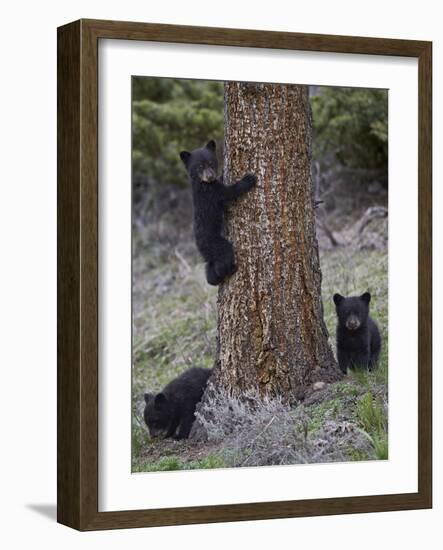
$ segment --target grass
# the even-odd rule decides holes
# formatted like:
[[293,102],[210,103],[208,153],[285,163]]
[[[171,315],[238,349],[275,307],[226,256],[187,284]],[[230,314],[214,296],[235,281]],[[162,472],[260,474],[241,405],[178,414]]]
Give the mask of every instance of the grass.
[[[147,391],[158,392],[172,379],[191,366],[212,367],[215,350],[216,289],[207,285],[194,246],[188,246],[191,236],[176,236],[172,243],[163,231],[164,224],[155,223],[144,227],[136,233],[133,257],[133,351],[132,384],[132,471],[143,471],[144,455],[153,445],[146,428],[143,417],[143,394]],[[153,464],[148,469],[164,467]]]
[[[221,468],[225,466],[225,464],[219,456],[213,455],[209,455],[204,458],[199,460],[186,461],[174,456],[172,457],[165,457],[149,464],[149,471],[155,472],[162,471],[192,470],[199,469],[206,469]],[[132,469],[133,473],[146,471],[143,465],[139,464]]]
[[[245,457],[241,446],[227,437],[208,446],[197,445],[190,442],[158,441],[150,439],[143,418],[143,392],[158,391],[173,378],[191,366],[212,367],[216,346],[216,289],[206,284],[204,268],[196,252],[190,235],[180,235],[172,245],[156,224],[155,231],[147,225],[136,237],[134,248],[133,281],[132,466],[133,472],[213,468],[242,465]],[[335,349],[335,310],[332,297],[336,291],[346,296],[371,291],[371,314],[380,327],[383,345],[378,368],[375,372],[351,372],[343,381],[328,387],[320,403],[313,403],[296,412],[284,413],[284,434],[280,429],[279,423],[274,421],[254,443],[257,450],[245,465],[279,462],[284,456],[288,463],[313,459],[353,460],[384,459],[388,457],[388,428],[387,413],[388,391],[388,324],[387,253],[379,251],[357,251],[343,247],[321,252],[322,288],[325,321],[329,332],[331,347]],[[276,448],[278,438],[285,441],[290,453]],[[319,446],[321,441],[330,441],[339,451]],[[302,427],[295,434],[289,423]],[[260,435],[260,424],[253,426]],[[247,432],[242,436],[247,441]]]
[[369,391],[358,401],[355,414],[358,422],[364,432],[372,444],[375,454],[378,459],[388,459],[387,417],[387,403],[385,407],[380,398],[374,397],[371,391]]

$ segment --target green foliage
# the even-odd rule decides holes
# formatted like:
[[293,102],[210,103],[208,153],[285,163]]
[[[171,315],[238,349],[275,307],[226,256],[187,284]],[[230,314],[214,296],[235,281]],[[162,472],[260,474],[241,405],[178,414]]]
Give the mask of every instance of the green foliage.
[[359,424],[363,431],[370,441],[374,449],[377,459],[388,459],[387,417],[383,405],[380,400],[374,397],[370,390],[358,401],[356,409],[356,416]]
[[371,392],[367,392],[357,404],[356,415],[363,429],[367,432],[377,432],[384,428],[384,413],[381,404],[375,400]]
[[307,426],[308,430],[311,434],[315,434],[316,432],[320,431],[326,420],[336,420],[339,415],[340,411],[342,411],[344,407],[343,401],[338,397],[332,399],[323,401],[317,405],[310,408],[310,418]]
[[387,170],[388,150],[388,96],[386,90],[331,87],[320,87],[317,94],[311,98],[313,117],[314,136],[313,143],[313,155],[315,159],[320,160],[326,155],[331,154],[342,164],[351,168],[378,170]]
[[[161,78],[133,77],[133,129],[133,172],[135,177],[144,176],[158,183],[186,184],[186,176],[178,154],[183,149],[192,149],[203,145],[208,139],[213,138],[221,145],[223,138],[224,115],[223,110],[223,83],[214,81],[185,80]],[[319,87],[316,95],[311,98],[314,131],[313,148],[313,158],[320,161],[331,156],[344,166],[366,170],[387,170],[388,146],[388,98],[386,90],[341,88],[337,87]]]
[[372,444],[374,448],[376,458],[379,460],[387,460],[389,457],[387,432],[381,431],[372,436]]
[[350,448],[348,451],[348,459],[352,461],[364,461],[368,459],[367,453],[365,450],[361,450],[357,448]]
[[169,471],[186,470],[207,469],[222,468],[226,466],[222,458],[216,455],[210,454],[203,458],[196,460],[184,460],[176,456],[166,457],[162,458],[155,462],[145,463],[142,462],[133,467],[132,472],[157,471]]
[[132,113],[133,127],[133,176],[143,175],[159,183],[185,184],[186,176],[178,153],[184,149],[191,149],[204,145],[211,137],[221,143],[223,136],[223,83],[212,81],[184,80],[157,78],[133,77],[133,109]]

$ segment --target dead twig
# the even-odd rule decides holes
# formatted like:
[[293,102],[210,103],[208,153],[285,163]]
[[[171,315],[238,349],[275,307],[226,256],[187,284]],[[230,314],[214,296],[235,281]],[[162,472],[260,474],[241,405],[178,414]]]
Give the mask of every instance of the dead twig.
[[369,223],[373,220],[379,218],[384,218],[388,216],[388,211],[386,207],[380,206],[374,206],[367,209],[364,214],[356,224],[356,234],[361,235],[364,230]]

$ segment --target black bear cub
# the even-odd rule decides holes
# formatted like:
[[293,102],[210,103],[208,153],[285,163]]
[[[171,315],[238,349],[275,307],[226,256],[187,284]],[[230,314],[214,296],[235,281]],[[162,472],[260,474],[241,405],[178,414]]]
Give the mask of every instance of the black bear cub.
[[184,439],[188,438],[194,419],[195,407],[200,400],[212,370],[194,367],[186,371],[166,385],[164,389],[158,394],[144,393],[145,404],[144,418],[152,438],[163,435],[167,438]]
[[374,369],[377,365],[379,355],[381,347],[381,339],[379,330],[376,324],[369,315],[369,305],[371,298],[370,292],[366,292],[360,296],[352,297],[344,297],[339,294],[334,294],[333,299],[336,306],[338,321],[336,337],[337,349],[337,356],[340,369],[346,374],[348,368]]
[[190,152],[182,151],[180,155],[192,183],[192,189],[194,212],[194,231],[197,247],[206,263],[206,274],[207,282],[212,285],[218,285],[227,277],[233,274],[236,269],[233,247],[229,241],[222,236],[223,230],[224,207],[229,202],[237,198],[251,189],[256,183],[256,177],[251,174],[247,174],[238,182],[232,185],[224,185],[222,179],[217,177],[218,166],[215,141],[210,140],[205,147]]

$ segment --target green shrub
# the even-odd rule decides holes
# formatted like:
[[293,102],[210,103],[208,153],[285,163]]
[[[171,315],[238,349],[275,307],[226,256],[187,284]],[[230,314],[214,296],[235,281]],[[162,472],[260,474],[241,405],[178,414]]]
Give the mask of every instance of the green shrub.
[[342,88],[338,87],[319,87],[316,95],[311,98],[314,134],[313,139],[313,158],[321,161],[324,156],[332,155],[343,165],[352,168],[387,171],[388,151],[388,97],[387,90]]
[[133,135],[133,172],[135,177],[142,175],[158,183],[186,184],[186,175],[179,157],[179,152],[184,149],[192,149],[203,145],[208,139],[213,138],[220,143],[223,138],[223,83],[210,81],[187,80],[133,77],[133,101],[132,105]]

